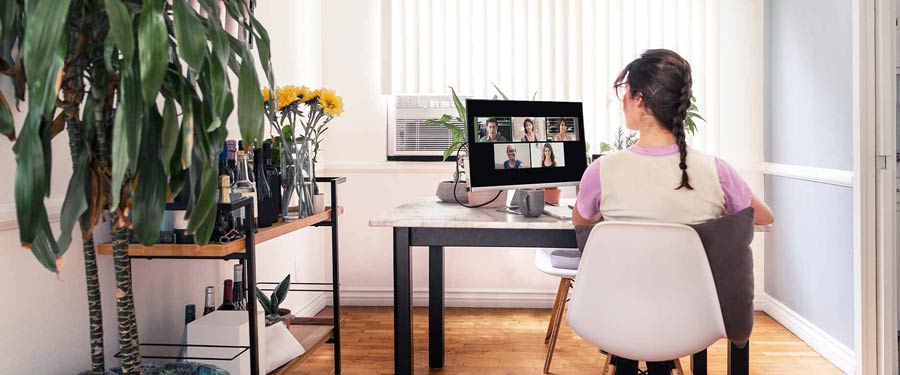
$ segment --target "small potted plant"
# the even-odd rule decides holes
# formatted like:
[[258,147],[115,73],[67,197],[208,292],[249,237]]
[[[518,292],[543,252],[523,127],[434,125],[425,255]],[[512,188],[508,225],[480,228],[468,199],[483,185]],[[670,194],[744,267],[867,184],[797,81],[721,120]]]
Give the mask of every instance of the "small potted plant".
[[257,298],[265,311],[266,325],[267,327],[282,321],[289,327],[292,316],[291,310],[284,308],[280,308],[280,304],[285,300],[290,287],[290,275],[287,275],[272,292],[270,296],[266,296],[257,286],[256,290]]

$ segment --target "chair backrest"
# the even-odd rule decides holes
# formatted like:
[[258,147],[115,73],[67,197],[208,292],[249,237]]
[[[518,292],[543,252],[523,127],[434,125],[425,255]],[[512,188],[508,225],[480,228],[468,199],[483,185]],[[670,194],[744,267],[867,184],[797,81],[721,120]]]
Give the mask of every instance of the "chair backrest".
[[699,352],[726,335],[723,319],[711,270],[700,239],[693,229],[685,225],[629,222],[602,222],[593,229],[585,247],[568,312],[567,324],[583,338],[609,353],[631,359],[648,361],[666,361]]

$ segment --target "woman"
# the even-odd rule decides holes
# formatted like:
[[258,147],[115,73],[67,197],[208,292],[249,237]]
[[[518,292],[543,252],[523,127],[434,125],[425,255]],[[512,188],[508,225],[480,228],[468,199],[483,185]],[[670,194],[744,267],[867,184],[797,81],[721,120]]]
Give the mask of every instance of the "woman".
[[509,160],[505,160],[503,164],[504,169],[518,169],[525,168],[524,163],[516,158],[516,148],[512,145],[508,145],[506,151]]
[[544,143],[542,150],[542,156],[541,167],[556,167],[557,165],[555,159],[555,155],[553,149],[549,143]]
[[535,133],[533,120],[527,117],[523,122],[523,127],[525,134],[520,141],[523,142],[536,142],[537,138]]
[[568,128],[567,123],[565,119],[560,119],[559,126],[559,132],[554,138],[555,141],[570,141],[572,140],[568,133]]
[[[660,49],[647,51],[624,68],[615,81],[614,87],[623,106],[627,129],[640,132],[638,143],[627,150],[603,156],[590,165],[583,175],[573,215],[573,224],[591,224],[604,220],[636,220],[690,224],[697,224],[750,207],[755,208],[755,223],[760,226],[773,223],[773,215],[767,205],[754,195],[746,183],[729,164],[718,158],[706,155],[687,146],[684,125],[692,94],[691,68],[688,62],[673,51]],[[616,358],[617,375],[637,375],[636,361]],[[672,361],[648,364],[648,375],[668,374],[673,365]]]

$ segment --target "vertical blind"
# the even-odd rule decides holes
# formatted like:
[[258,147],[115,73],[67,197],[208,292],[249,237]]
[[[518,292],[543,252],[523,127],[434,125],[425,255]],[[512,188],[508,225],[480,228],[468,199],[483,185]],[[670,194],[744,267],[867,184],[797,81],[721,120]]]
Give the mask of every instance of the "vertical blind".
[[692,146],[711,153],[717,153],[716,108],[718,65],[718,3],[714,0],[383,0],[383,85],[385,94],[449,94],[449,85],[464,95],[487,98],[494,96],[493,82],[512,99],[529,100],[534,97],[538,100],[580,101],[584,102],[586,138],[594,152],[598,143],[612,140],[619,127],[624,125],[619,102],[611,89],[612,82],[623,67],[646,49],[665,48],[676,51],[691,63],[693,74],[693,90],[701,111],[710,124],[700,124],[698,133],[692,140]]

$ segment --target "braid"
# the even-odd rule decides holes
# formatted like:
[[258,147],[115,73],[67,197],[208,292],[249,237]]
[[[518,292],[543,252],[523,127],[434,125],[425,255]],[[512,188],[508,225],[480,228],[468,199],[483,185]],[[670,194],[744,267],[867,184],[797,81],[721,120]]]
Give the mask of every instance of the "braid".
[[686,137],[684,127],[684,122],[687,117],[687,112],[691,102],[692,92],[692,80],[690,66],[686,65],[683,72],[684,84],[681,91],[681,95],[679,99],[680,104],[673,119],[672,129],[679,149],[680,159],[679,167],[682,171],[682,175],[680,184],[676,189],[686,188],[693,191],[693,187],[690,185],[687,170],[687,166],[686,162],[687,150]]

